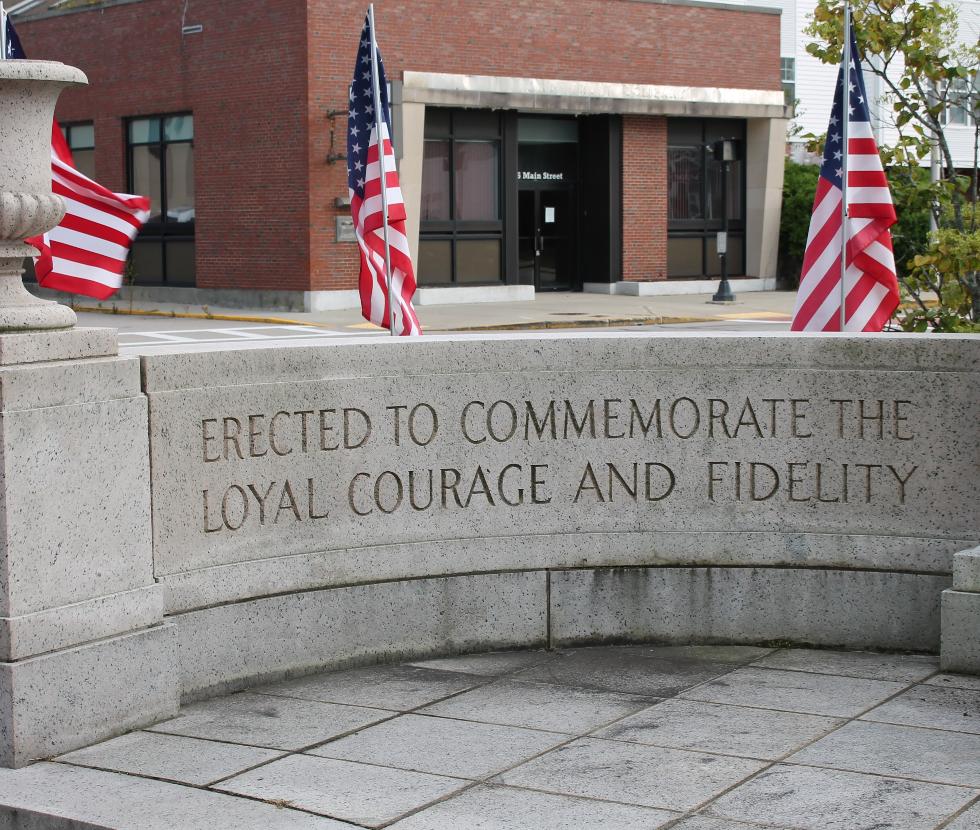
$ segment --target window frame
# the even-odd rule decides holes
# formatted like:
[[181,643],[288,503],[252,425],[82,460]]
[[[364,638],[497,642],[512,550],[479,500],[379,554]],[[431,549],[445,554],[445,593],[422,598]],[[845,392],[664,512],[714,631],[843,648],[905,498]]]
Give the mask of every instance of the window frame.
[[[488,130],[485,136],[465,129],[462,135],[456,121],[460,116],[482,111],[440,107],[426,107],[427,122],[431,114],[439,117],[446,114],[448,130],[425,130],[423,141],[423,158],[425,142],[446,142],[449,146],[448,190],[449,194],[449,219],[421,219],[419,229],[419,249],[427,241],[450,241],[450,282],[428,282],[422,273],[417,274],[418,284],[422,287],[491,286],[505,283],[506,261],[505,232],[504,121],[500,111],[492,111],[497,131],[492,136]],[[497,218],[492,220],[462,220],[455,218],[458,210],[456,195],[456,145],[469,143],[491,143],[496,149],[496,183]],[[500,247],[498,277],[488,281],[459,281],[457,270],[457,242],[496,240]]]
[[[160,182],[160,218],[147,220],[134,241],[134,247],[143,243],[159,243],[161,251],[161,277],[142,281],[146,284],[169,285],[176,287],[192,287],[196,282],[196,268],[193,282],[173,282],[168,259],[168,243],[194,243],[196,238],[196,216],[188,222],[172,222],[168,216],[167,173],[167,146],[188,143],[193,151],[195,139],[192,110],[165,113],[130,116],[123,119],[123,125],[126,156],[127,185],[130,192],[135,192],[135,170],[133,149],[137,147],[155,147],[159,148]],[[191,138],[167,140],[163,125],[168,118],[191,118]],[[132,141],[132,124],[142,121],[156,121],[158,125],[158,137],[156,141]],[[195,200],[196,204],[196,169],[195,165]]]

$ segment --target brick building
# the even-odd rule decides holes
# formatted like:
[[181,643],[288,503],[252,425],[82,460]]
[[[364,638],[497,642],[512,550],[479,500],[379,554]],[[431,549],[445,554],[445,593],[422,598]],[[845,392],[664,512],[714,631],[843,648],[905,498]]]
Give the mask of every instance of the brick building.
[[[380,44],[392,86],[394,134],[422,303],[531,298],[535,290],[563,289],[640,294],[708,290],[720,272],[715,240],[722,221],[721,168],[708,147],[716,139],[737,138],[743,151],[728,175],[729,272],[747,277],[734,290],[762,288],[775,273],[786,112],[780,82],[779,11],[689,0],[462,0],[450,7],[425,0],[377,0],[376,15]],[[316,310],[356,305],[357,248],[350,238],[345,161],[348,88],[366,4],[361,0],[271,0],[259,4],[217,0],[22,0],[13,19],[30,58],[59,60],[84,69],[91,86],[64,93],[57,111],[80,165],[113,189],[152,195],[155,215],[133,248],[136,292],[162,299]]]

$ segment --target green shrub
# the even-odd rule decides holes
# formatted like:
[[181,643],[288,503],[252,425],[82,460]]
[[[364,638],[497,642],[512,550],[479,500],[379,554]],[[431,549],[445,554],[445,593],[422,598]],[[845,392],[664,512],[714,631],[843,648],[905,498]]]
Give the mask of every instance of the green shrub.
[[819,166],[800,164],[787,159],[785,167],[778,255],[778,272],[781,283],[788,287],[796,287],[799,281],[819,172]]

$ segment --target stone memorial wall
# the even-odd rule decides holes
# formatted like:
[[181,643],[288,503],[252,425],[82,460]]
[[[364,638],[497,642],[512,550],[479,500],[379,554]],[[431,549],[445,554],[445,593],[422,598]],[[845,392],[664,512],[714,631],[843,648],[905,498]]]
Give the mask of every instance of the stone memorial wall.
[[831,645],[937,649],[940,593],[950,585],[952,556],[980,536],[976,492],[979,339],[672,336],[592,333],[587,335],[448,338],[144,357],[144,391],[149,396],[154,563],[168,615],[177,623],[183,692],[191,696],[325,665],[463,649],[651,639],[744,642],[784,639]]

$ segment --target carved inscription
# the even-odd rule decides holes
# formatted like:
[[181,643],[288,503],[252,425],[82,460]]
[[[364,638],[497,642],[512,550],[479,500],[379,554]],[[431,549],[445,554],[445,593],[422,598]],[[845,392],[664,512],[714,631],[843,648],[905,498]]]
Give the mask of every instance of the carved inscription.
[[[674,498],[743,506],[773,501],[819,507],[868,504],[902,506],[915,496],[922,473],[906,452],[880,457],[885,445],[904,446],[915,438],[915,405],[909,400],[783,397],[719,398],[690,396],[663,398],[468,399],[454,405],[408,400],[371,411],[355,406],[219,414],[200,420],[200,463],[225,467],[233,483],[201,490],[201,526],[205,534],[231,533],[298,522],[328,521],[340,510],[359,517],[480,509],[511,510],[558,503],[585,506],[632,503],[655,507]],[[466,457],[468,446],[475,458],[492,450],[499,463],[439,463],[446,457]],[[603,448],[627,446],[630,459],[603,460]],[[291,472],[256,480],[248,473],[258,463],[265,470],[286,469]],[[559,466],[551,456],[559,446],[574,443],[581,460],[565,451]],[[411,452],[412,465],[398,463],[405,452]],[[679,464],[677,450],[694,454]]]

